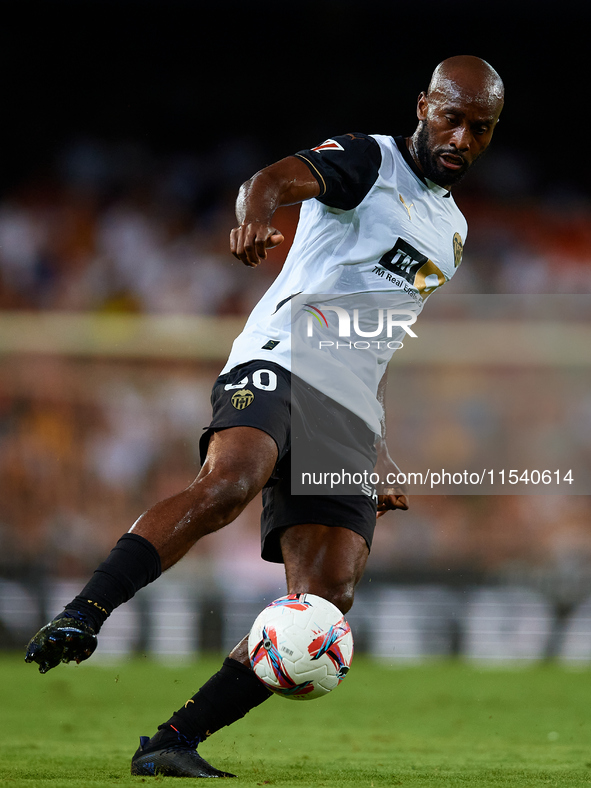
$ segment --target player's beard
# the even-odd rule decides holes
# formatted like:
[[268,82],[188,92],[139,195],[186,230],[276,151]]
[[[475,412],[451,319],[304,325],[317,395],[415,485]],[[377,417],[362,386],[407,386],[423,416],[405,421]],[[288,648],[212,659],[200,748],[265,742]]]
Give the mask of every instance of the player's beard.
[[471,165],[466,163],[462,169],[458,170],[450,170],[441,165],[438,156],[441,149],[436,149],[432,142],[428,121],[424,120],[417,133],[413,137],[413,148],[425,177],[437,184],[444,187],[448,187],[458,184],[463,178]]

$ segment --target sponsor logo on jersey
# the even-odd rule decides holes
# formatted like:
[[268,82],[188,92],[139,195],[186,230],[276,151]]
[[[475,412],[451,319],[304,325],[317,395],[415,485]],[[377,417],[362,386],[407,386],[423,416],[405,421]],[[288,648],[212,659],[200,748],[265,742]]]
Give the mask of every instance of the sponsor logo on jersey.
[[328,139],[320,145],[316,147],[312,148],[312,151],[319,152],[323,150],[334,150],[343,151],[344,149],[340,144],[333,139]]
[[383,255],[379,261],[379,265],[407,282],[415,288],[424,299],[447,280],[438,267],[428,258],[399,237],[394,247]]
[[457,268],[461,262],[462,258],[463,250],[463,245],[462,240],[460,234],[456,232],[453,237],[454,264],[455,268]]
[[237,391],[232,395],[231,400],[233,407],[239,410],[242,410],[249,406],[254,400],[254,393],[248,389],[242,389]]

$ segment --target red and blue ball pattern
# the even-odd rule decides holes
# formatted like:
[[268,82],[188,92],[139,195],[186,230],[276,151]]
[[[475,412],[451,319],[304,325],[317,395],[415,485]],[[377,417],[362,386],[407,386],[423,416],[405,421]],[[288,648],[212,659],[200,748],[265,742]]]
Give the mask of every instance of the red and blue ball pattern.
[[291,594],[274,601],[263,610],[254,623],[249,638],[249,654],[253,670],[268,688],[278,694],[291,699],[311,699],[323,696],[339,685],[349,671],[353,653],[353,641],[350,627],[337,607],[321,597],[310,594]]

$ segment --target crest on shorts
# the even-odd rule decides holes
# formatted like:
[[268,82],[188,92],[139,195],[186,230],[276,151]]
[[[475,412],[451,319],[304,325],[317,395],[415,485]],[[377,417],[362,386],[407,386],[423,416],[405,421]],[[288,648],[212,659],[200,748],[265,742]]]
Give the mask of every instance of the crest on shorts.
[[460,234],[456,232],[453,237],[454,264],[455,267],[457,268],[461,262],[462,258],[463,250],[463,246]]
[[232,395],[231,400],[233,407],[239,410],[242,410],[249,406],[254,400],[254,396],[253,392],[248,389],[242,389],[237,391]]

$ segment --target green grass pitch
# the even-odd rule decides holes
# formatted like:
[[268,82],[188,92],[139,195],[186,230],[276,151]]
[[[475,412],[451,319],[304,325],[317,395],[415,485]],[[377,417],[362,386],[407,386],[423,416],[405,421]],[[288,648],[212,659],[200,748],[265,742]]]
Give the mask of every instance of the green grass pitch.
[[[451,788],[457,786],[505,786],[513,788],[545,786],[591,786],[591,688],[589,672],[544,665],[513,670],[479,669],[455,661],[395,669],[358,656],[346,681],[328,697],[308,702],[272,698],[233,726],[222,730],[199,749],[217,767],[236,773],[240,778],[230,781],[233,788],[269,785],[306,787],[391,786]],[[173,778],[131,778],[128,765],[140,734],[149,735],[217,669],[221,661],[208,658],[180,667],[163,666],[142,658],[106,666],[92,661],[79,666],[60,666],[43,677],[18,654],[0,656],[0,786],[22,787],[89,788],[93,786],[186,785]]]

